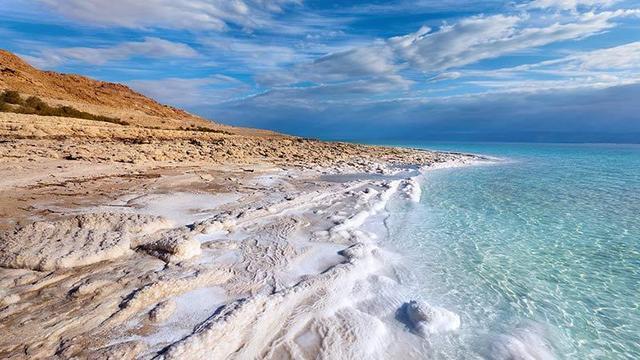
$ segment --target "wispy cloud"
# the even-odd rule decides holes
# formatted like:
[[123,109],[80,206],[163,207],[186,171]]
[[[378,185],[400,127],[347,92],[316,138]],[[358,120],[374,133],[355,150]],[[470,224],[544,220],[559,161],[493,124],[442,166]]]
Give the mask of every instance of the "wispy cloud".
[[249,29],[259,28],[270,24],[270,14],[281,12],[284,6],[299,4],[300,0],[189,0],[185,1],[165,0],[150,0],[140,1],[118,0],[38,0],[53,10],[66,17],[94,25],[127,27],[128,28],[163,28],[196,30],[200,29],[211,30],[225,30],[230,24]]
[[640,12],[636,10],[620,10],[581,14],[575,21],[565,23],[553,23],[543,27],[535,27],[527,26],[527,16],[521,15],[510,16],[500,15],[470,17],[452,25],[445,25],[435,32],[425,26],[414,33],[391,39],[389,43],[404,60],[425,71],[441,71],[474,63],[481,60],[494,58],[521,50],[534,48],[561,41],[587,37],[616,26],[610,21],[616,18],[626,16],[637,16]]
[[564,10],[576,10],[580,7],[590,8],[599,7],[607,7],[612,5],[619,0],[534,0],[527,4],[527,7],[534,9],[548,9],[548,8]]
[[35,55],[23,55],[27,60],[37,66],[45,68],[49,68],[71,62],[85,63],[96,65],[101,65],[114,60],[124,60],[133,57],[158,58],[193,58],[198,56],[197,51],[185,44],[173,42],[158,38],[152,37],[146,37],[142,42],[125,42],[109,47],[101,47],[97,48],[85,47],[56,48],[42,49]]
[[127,83],[134,89],[146,95],[162,101],[166,101],[183,106],[191,106],[205,103],[211,105],[228,100],[250,90],[250,86],[234,78],[223,75],[218,74],[200,78],[179,78],[173,77],[154,80],[132,80]]
[[[403,82],[395,81],[389,82],[389,87],[372,86],[372,89],[403,89],[413,82],[406,78],[406,73],[415,70],[427,73],[426,80],[431,82],[454,79],[460,77],[461,73],[449,69],[458,69],[482,60],[495,58],[519,51],[536,48],[557,42],[585,38],[615,27],[614,19],[627,16],[636,16],[640,13],[636,10],[618,10],[595,13],[589,12],[571,17],[571,21],[559,22],[551,22],[545,26],[532,26],[526,14],[511,15],[475,16],[464,18],[451,25],[445,24],[435,30],[425,26],[413,33],[384,40],[378,40],[369,44],[329,54],[308,62],[297,64],[288,70],[258,76],[258,81],[267,86],[292,84],[307,81],[326,86],[339,82],[340,88],[346,88],[345,84],[351,81],[363,82],[375,80],[378,85],[382,79],[403,79]],[[611,54],[604,54],[605,58]],[[399,84],[403,86],[393,87]]]
[[566,63],[569,68],[585,70],[640,70],[640,42],[634,42],[615,47],[595,50],[594,51],[578,53],[555,61],[558,63]]
[[488,91],[482,88],[509,92],[538,91],[546,91],[556,89],[601,88],[640,83],[640,42],[633,42],[614,47],[583,52],[578,52],[556,59],[487,71],[469,70],[458,73],[458,77],[464,83],[482,87],[479,91]]

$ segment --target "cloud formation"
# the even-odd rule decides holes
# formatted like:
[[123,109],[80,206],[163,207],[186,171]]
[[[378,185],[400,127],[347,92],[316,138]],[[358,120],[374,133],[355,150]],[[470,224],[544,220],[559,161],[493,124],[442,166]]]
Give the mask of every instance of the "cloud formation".
[[558,62],[565,62],[572,68],[584,70],[627,70],[636,69],[640,70],[640,41],[630,43],[610,48],[596,50],[577,54],[558,60]]
[[228,119],[235,125],[249,125],[273,129],[305,136],[317,136],[320,132],[325,138],[360,140],[379,140],[383,139],[406,140],[466,140],[527,141],[617,141],[640,142],[640,118],[631,114],[640,113],[640,103],[634,100],[640,96],[640,84],[598,89],[590,88],[530,93],[514,92],[506,94],[483,94],[447,98],[425,99],[414,98],[358,102],[334,102],[320,106],[310,106],[300,100],[285,102],[291,93],[273,93],[266,96],[228,103],[218,107],[200,108],[201,112]]
[[[444,132],[459,123],[442,119],[460,119],[460,124],[481,119],[484,127],[491,128],[494,119],[503,119],[502,112],[511,115],[513,127],[527,128],[519,119],[536,122],[535,116],[579,114],[585,119],[591,115],[571,105],[571,100],[589,109],[580,99],[597,96],[600,107],[608,103],[602,97],[628,95],[640,81],[640,35],[637,31],[640,9],[632,0],[524,0],[513,2],[469,0],[423,1],[394,0],[390,2],[369,1],[235,0],[151,0],[147,1],[101,0],[5,0],[10,4],[0,9],[0,15],[6,18],[7,48],[24,55],[36,65],[63,71],[81,72],[108,80],[125,81],[134,88],[165,102],[182,106],[223,121],[246,120],[242,125],[274,127],[281,130],[321,132],[334,122],[354,132],[363,121],[382,133],[391,134],[382,119],[402,128]],[[55,11],[49,19],[37,19],[43,8]],[[25,39],[21,32],[35,34]],[[625,88],[627,92],[607,90]],[[33,24],[21,26],[32,18]]]
[[299,0],[149,0],[140,1],[120,0],[38,0],[53,10],[66,17],[86,23],[107,26],[116,26],[130,28],[142,28],[151,27],[175,29],[208,30],[225,30],[230,24],[250,29],[262,27],[269,24],[269,14],[281,12],[284,6],[299,3]]
[[576,21],[564,23],[553,23],[543,27],[526,26],[527,16],[520,15],[508,16],[503,15],[479,16],[464,19],[453,25],[445,25],[435,32],[426,26],[414,33],[390,39],[389,44],[404,60],[425,71],[435,72],[463,66],[485,59],[489,59],[520,50],[534,48],[561,41],[587,37],[613,27],[611,20],[618,17],[639,15],[637,11],[608,11],[597,13],[588,13],[580,15]]
[[500,92],[537,91],[543,91],[555,89],[600,88],[640,83],[640,42],[634,42],[609,48],[578,52],[556,59],[487,71],[469,70],[457,73],[459,78],[467,83]]
[[550,8],[564,10],[576,10],[580,7],[592,8],[597,7],[607,7],[612,5],[618,1],[616,0],[534,0],[528,4],[528,8],[539,9],[545,9]]
[[247,90],[247,85],[236,79],[228,76],[218,74],[202,78],[176,78],[176,77],[153,80],[132,80],[127,82],[132,88],[162,102],[170,102],[179,104],[182,106],[191,106],[205,103],[210,104],[214,104],[229,100]]
[[26,56],[27,60],[40,67],[49,68],[59,65],[71,62],[76,62],[97,65],[102,65],[110,61],[123,60],[133,57],[140,57],[161,59],[164,58],[193,58],[198,56],[197,51],[185,44],[173,42],[155,37],[146,37],[142,42],[125,42],[109,47],[89,48],[91,47],[77,47],[50,49],[43,49],[37,56]]

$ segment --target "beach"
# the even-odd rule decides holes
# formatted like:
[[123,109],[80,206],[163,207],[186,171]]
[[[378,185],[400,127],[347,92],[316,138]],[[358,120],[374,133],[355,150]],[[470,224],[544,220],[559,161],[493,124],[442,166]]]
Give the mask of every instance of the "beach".
[[[376,357],[391,345],[385,318],[392,317],[402,303],[373,311],[362,309],[372,298],[371,281],[394,281],[384,273],[388,255],[375,239],[385,234],[376,229],[391,197],[419,200],[419,189],[411,179],[423,167],[474,162],[477,156],[325,142],[281,136],[251,137],[217,134],[214,138],[186,139],[157,136],[135,141],[109,136],[68,136],[63,140],[31,135],[7,137],[0,144],[2,156],[3,227],[0,260],[3,295],[0,314],[3,337],[0,346],[2,358],[87,357],[148,358],[257,358]],[[29,120],[28,115],[2,115],[6,136],[10,125]]]
[[322,141],[217,123],[152,100],[120,84],[35,69],[10,52],[0,51],[2,110],[0,114],[0,310],[0,357],[8,359],[65,358],[169,359],[284,358],[346,358],[379,357],[403,350],[389,333],[396,333],[406,341],[420,341],[430,332],[456,328],[455,315],[412,298],[389,304],[375,301],[374,287],[394,281],[389,259],[396,256],[382,248],[379,241],[385,236],[386,205],[394,197],[413,203],[420,199],[420,188],[415,179],[424,169],[476,162],[480,157],[456,153]]
[[0,329],[0,357],[8,359],[365,359],[483,358],[496,359],[631,358],[638,353],[638,261],[639,148],[634,145],[449,143],[412,142],[371,145],[297,137],[266,130],[225,125],[155,101],[121,84],[35,69],[10,52],[0,51]]
[[81,0],[3,0],[0,13],[0,360],[47,359],[236,360],[366,360],[478,359],[497,360],[640,360],[640,16],[640,2],[605,0],[435,1],[171,0],[137,1]]

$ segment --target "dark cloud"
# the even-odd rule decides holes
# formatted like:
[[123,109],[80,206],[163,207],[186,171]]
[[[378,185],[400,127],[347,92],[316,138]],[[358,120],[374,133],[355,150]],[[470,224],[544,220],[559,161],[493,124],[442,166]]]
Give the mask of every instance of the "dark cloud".
[[337,101],[320,105],[300,99],[299,94],[274,92],[211,108],[200,107],[193,109],[204,115],[238,125],[263,127],[305,136],[362,140],[425,139],[448,140],[574,141],[640,142],[640,84],[599,89],[568,90],[539,93],[506,93],[459,97],[429,101],[408,99],[389,101],[377,101],[354,103]]

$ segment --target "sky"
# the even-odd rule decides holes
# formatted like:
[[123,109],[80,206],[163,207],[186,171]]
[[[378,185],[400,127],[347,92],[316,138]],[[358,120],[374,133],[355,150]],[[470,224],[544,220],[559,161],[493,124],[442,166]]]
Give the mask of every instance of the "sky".
[[122,82],[150,97],[226,124],[270,129],[308,137],[385,142],[430,140],[461,141],[640,142],[640,0],[521,0],[517,1],[473,0],[412,1],[263,0],[1,0],[0,7],[0,47],[16,53],[38,68],[77,73],[108,81]]

